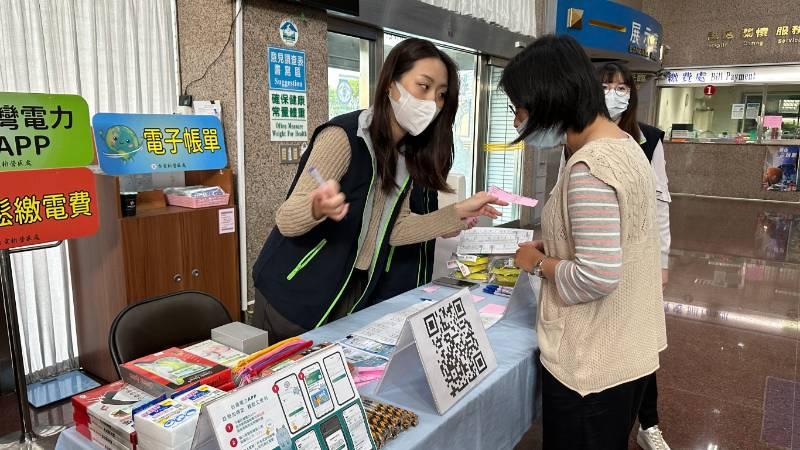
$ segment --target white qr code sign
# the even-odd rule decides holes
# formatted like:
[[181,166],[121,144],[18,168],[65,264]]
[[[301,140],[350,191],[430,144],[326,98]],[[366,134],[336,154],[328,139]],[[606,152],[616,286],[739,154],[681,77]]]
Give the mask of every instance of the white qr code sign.
[[[440,301],[409,317],[404,326],[396,349],[415,345],[438,412],[443,414],[480,382],[496,369],[496,358],[489,342],[478,312],[475,308],[469,290],[465,289],[458,293]],[[389,373],[392,369],[392,360],[387,364],[385,380],[391,380]]]

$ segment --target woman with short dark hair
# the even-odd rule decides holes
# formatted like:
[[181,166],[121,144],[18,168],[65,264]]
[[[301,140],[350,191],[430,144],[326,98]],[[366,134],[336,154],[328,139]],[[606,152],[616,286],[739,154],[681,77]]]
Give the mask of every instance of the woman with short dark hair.
[[543,279],[538,309],[537,330],[543,368],[544,449],[625,449],[647,382],[647,376],[659,368],[659,353],[666,345],[655,201],[655,182],[652,169],[636,141],[611,121],[606,106],[602,87],[584,50],[569,36],[544,36],[533,42],[509,62],[499,83],[515,108],[515,123],[521,139],[532,148],[547,148],[564,145],[567,162],[542,213],[542,240],[521,245],[515,260],[519,267]]
[[393,247],[423,242],[467,228],[471,222],[464,219],[483,215],[494,219],[500,214],[491,204],[506,205],[484,192],[430,214],[418,215],[411,212],[408,193],[412,185],[436,191],[450,191],[446,181],[453,159],[452,128],[458,106],[458,74],[456,64],[432,43],[421,39],[408,39],[395,46],[384,63],[377,83],[374,103],[370,109],[342,115],[317,128],[300,163],[287,198],[277,211],[276,226],[265,243],[253,269],[253,277],[256,290],[255,323],[269,331],[272,342],[297,335],[368,306],[387,266]]
[[[663,143],[664,132],[657,128],[637,121],[638,92],[632,73],[624,64],[608,63],[600,67],[597,72],[604,89],[606,104],[612,120],[624,131],[636,139],[645,155],[651,163],[655,175],[657,219],[661,248],[662,287],[666,286],[668,280],[669,252],[671,241],[669,211],[670,198]],[[638,415],[640,425],[637,435],[637,442],[643,450],[670,450],[659,427],[659,419],[657,407],[657,379],[655,372],[649,376],[647,386]]]

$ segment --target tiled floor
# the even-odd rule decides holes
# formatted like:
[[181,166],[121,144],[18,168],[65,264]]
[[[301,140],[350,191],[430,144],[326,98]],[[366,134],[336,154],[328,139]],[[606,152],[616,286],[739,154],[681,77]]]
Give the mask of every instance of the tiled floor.
[[[70,401],[66,400],[50,406],[37,410],[32,410],[32,419],[34,423],[34,427],[58,427],[72,424],[72,409]],[[7,437],[21,427],[18,421],[17,404],[16,396],[12,394],[0,396],[0,437]],[[37,443],[41,448],[50,449],[55,448],[55,444],[57,439],[57,435],[44,439],[40,439]]]
[[[665,292],[669,348],[662,354],[659,375],[659,408],[664,435],[673,449],[711,450],[722,449],[800,449],[800,368],[798,364],[800,341],[798,314],[800,308],[800,206],[676,197],[671,208],[673,245],[670,282]],[[537,422],[517,449],[541,449],[541,425]],[[631,438],[630,449],[639,448]]]

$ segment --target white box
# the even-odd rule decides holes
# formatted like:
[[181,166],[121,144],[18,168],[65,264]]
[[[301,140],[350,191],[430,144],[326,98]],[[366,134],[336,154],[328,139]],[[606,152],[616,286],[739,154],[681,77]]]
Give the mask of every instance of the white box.
[[258,328],[239,322],[231,322],[231,323],[215,328],[211,330],[211,340],[221,343],[239,351],[249,355],[255,353],[268,347],[268,336],[267,332]]

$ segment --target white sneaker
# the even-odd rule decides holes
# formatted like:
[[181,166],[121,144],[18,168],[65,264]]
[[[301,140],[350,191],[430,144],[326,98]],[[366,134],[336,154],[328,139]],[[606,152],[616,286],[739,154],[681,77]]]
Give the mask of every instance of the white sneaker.
[[657,425],[644,430],[640,426],[637,436],[637,442],[640,447],[645,450],[671,450],[664,439],[661,431]]

